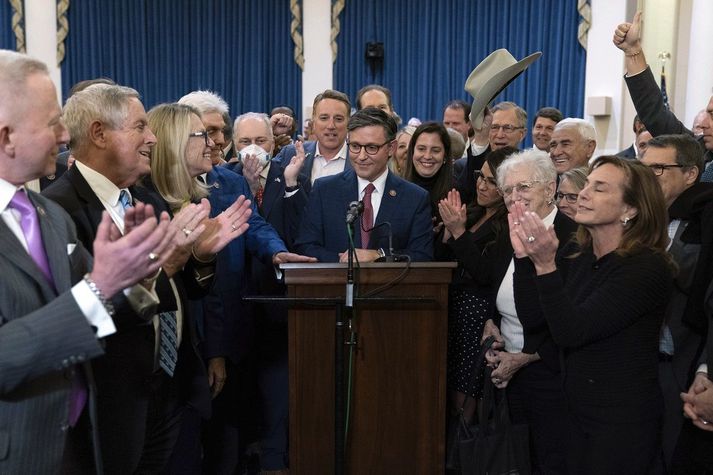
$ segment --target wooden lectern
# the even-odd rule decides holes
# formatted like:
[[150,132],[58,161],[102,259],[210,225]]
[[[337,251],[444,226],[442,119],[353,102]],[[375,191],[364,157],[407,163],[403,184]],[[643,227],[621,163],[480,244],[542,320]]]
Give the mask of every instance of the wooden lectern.
[[[352,475],[371,474],[437,474],[444,472],[445,442],[447,311],[448,289],[455,263],[412,263],[405,277],[396,285],[371,299],[361,298],[371,290],[397,278],[405,269],[406,263],[370,263],[361,265],[357,273],[353,325],[358,337],[354,353],[349,426],[345,446],[345,472]],[[284,264],[283,269],[290,298],[299,302],[292,304],[289,316],[289,347],[290,411],[289,432],[290,472],[296,475],[331,474],[335,472],[334,436],[335,418],[334,404],[335,392],[335,299],[344,300],[346,281],[346,264]],[[347,347],[345,365],[350,364]]]

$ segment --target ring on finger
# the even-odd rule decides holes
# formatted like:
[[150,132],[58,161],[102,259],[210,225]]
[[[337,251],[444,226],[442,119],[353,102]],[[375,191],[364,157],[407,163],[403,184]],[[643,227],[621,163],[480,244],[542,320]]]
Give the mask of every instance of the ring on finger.
[[233,231],[236,231],[237,229],[235,225],[233,224],[231,224],[231,227]]
[[535,241],[537,239],[533,236],[528,236],[527,239],[528,242],[531,243]]
[[157,254],[152,252],[148,254],[148,259],[153,262],[154,261],[158,260],[160,256]]
[[709,424],[709,421],[702,419],[698,419],[700,420],[702,424],[707,425]]
[[185,235],[188,236],[191,234],[192,230],[186,229],[188,228],[183,228],[182,230]]

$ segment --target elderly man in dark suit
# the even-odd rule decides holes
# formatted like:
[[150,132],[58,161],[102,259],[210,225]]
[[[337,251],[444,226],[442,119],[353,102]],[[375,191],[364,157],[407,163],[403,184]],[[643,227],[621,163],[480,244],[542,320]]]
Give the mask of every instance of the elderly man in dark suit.
[[[383,256],[389,248],[389,234],[393,234],[393,247],[398,253],[409,255],[412,261],[428,261],[432,259],[432,229],[428,195],[423,189],[389,173],[387,165],[389,158],[395,151],[396,124],[392,116],[377,108],[366,108],[354,114],[348,123],[349,137],[348,143],[352,168],[334,176],[320,179],[316,182],[303,215],[302,223],[296,244],[297,252],[314,257],[323,262],[346,262],[349,243],[345,222],[345,215],[352,201],[362,200],[365,208],[355,230],[354,243],[358,262],[372,262]],[[376,228],[387,221],[391,225]]]
[[[92,460],[92,452],[78,453],[75,449],[98,441],[89,432],[88,417],[95,424],[93,408],[95,395],[91,371],[86,362],[101,355],[104,349],[98,339],[112,335],[123,322],[113,309],[126,302],[120,291],[156,272],[169,254],[172,239],[168,231],[168,216],[162,216],[159,226],[150,207],[138,206],[127,214],[127,220],[141,223],[122,238],[106,213],[101,217],[95,239],[89,242],[94,251],[94,263],[80,240],[69,216],[55,203],[22,187],[25,182],[53,173],[58,148],[67,143],[69,136],[62,122],[55,88],[43,63],[14,52],[0,50],[0,223],[0,269],[3,276],[0,284],[0,473],[102,473],[101,460]],[[100,448],[94,445],[94,455]]]
[[[126,326],[106,341],[106,355],[92,362],[99,392],[97,408],[100,420],[99,431],[102,447],[106,473],[158,472],[165,466],[177,438],[184,409],[189,405],[208,415],[210,398],[207,375],[196,349],[197,337],[191,314],[187,306],[187,297],[203,295],[213,272],[213,254],[218,250],[204,238],[199,228],[208,211],[197,205],[189,205],[174,217],[172,225],[178,228],[181,248],[145,286],[155,291],[159,301],[157,312],[150,313],[143,324]],[[156,210],[168,210],[159,194],[137,184],[140,178],[150,172],[149,156],[156,139],[149,127],[143,106],[135,90],[117,85],[95,84],[73,95],[65,104],[64,117],[71,135],[70,146],[76,159],[75,165],[43,193],[66,209],[77,226],[79,237],[86,245],[94,239],[100,214],[106,210],[123,233],[121,216],[138,203],[151,203]],[[248,202],[230,216],[235,238],[243,231]]]

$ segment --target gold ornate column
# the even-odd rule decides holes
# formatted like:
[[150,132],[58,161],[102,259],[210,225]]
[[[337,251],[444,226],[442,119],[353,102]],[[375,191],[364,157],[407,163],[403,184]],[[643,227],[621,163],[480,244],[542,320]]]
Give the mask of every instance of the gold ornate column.
[[16,39],[16,51],[26,54],[24,17],[23,0],[9,0],[13,11],[11,22],[11,27]]
[[65,55],[65,47],[64,42],[68,33],[68,26],[67,11],[69,7],[69,0],[58,0],[57,3],[57,66],[60,67]]

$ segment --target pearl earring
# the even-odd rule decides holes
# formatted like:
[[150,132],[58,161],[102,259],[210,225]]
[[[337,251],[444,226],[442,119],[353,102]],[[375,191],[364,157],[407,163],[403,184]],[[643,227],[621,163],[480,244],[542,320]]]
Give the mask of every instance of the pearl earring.
[[628,216],[626,217],[624,217],[621,221],[623,226],[626,226],[628,223],[630,219]]

